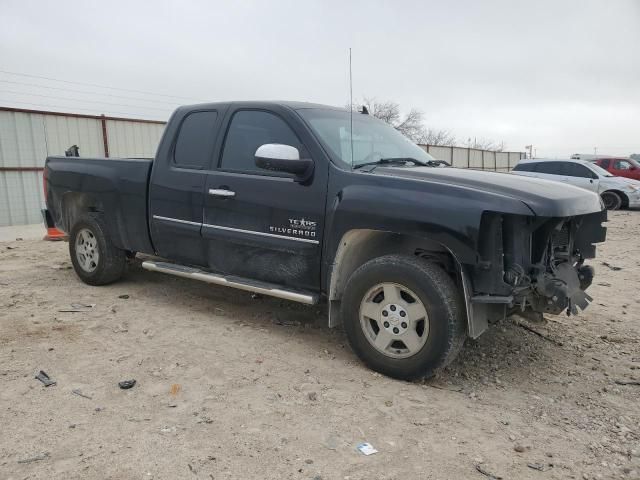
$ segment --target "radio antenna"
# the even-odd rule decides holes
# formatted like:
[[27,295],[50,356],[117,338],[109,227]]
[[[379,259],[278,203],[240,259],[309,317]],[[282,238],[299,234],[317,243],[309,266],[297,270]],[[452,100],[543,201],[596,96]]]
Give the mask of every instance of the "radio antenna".
[[350,46],[349,51],[349,79],[350,101],[350,137],[351,159],[351,165],[353,169],[354,159],[353,136],[353,90],[352,85],[353,87],[352,76],[352,50]]

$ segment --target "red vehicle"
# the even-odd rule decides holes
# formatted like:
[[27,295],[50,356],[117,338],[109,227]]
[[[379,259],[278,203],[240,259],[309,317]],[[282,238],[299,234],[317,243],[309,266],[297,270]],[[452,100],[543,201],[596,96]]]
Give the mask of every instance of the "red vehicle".
[[616,176],[625,177],[637,180],[640,180],[640,163],[633,159],[627,158],[601,158],[594,161],[597,165]]

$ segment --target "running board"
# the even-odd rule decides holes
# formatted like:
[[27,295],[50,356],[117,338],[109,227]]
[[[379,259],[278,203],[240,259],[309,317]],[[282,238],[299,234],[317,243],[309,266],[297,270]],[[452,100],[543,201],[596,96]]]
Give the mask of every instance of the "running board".
[[318,303],[318,296],[310,293],[287,290],[283,289],[276,285],[252,280],[239,277],[221,275],[208,272],[195,268],[181,265],[162,262],[150,261],[145,261],[141,264],[143,268],[150,271],[156,271],[173,275],[180,277],[192,279],[223,286],[225,286],[293,301],[305,304],[312,305]]

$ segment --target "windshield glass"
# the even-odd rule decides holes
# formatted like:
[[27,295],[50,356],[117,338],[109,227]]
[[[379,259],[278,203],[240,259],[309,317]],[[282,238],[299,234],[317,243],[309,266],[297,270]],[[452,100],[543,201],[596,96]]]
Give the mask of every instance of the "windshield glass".
[[590,164],[589,167],[598,174],[598,176],[611,177],[615,176],[613,175],[599,166],[595,164]]
[[353,159],[352,152],[350,122],[350,115],[348,111],[321,109],[302,109],[297,112],[304,118],[335,160],[349,168],[383,159],[414,159],[420,162],[426,163],[435,159],[395,129],[387,124],[371,116],[353,112]]

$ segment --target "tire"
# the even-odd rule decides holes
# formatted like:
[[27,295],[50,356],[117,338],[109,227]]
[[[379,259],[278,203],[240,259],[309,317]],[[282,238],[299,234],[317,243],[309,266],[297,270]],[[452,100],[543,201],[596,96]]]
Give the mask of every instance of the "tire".
[[69,239],[69,250],[72,263],[76,273],[84,283],[96,286],[109,284],[121,278],[126,268],[126,252],[114,246],[112,241],[108,234],[107,228],[101,215],[96,213],[89,213],[79,218],[72,227]]
[[[466,337],[465,314],[462,295],[450,277],[437,265],[417,257],[408,255],[388,255],[371,260],[360,267],[350,277],[342,299],[342,318],[348,340],[353,350],[368,367],[387,376],[404,380],[409,380],[433,376],[437,371],[450,363],[460,351]],[[422,306],[426,312],[425,318],[419,321]],[[376,343],[383,346],[389,343],[388,335],[392,342],[382,349]],[[409,322],[403,323],[408,318]]]
[[607,191],[600,194],[606,209],[609,210],[618,210],[622,205],[622,198],[615,192],[611,191]]

